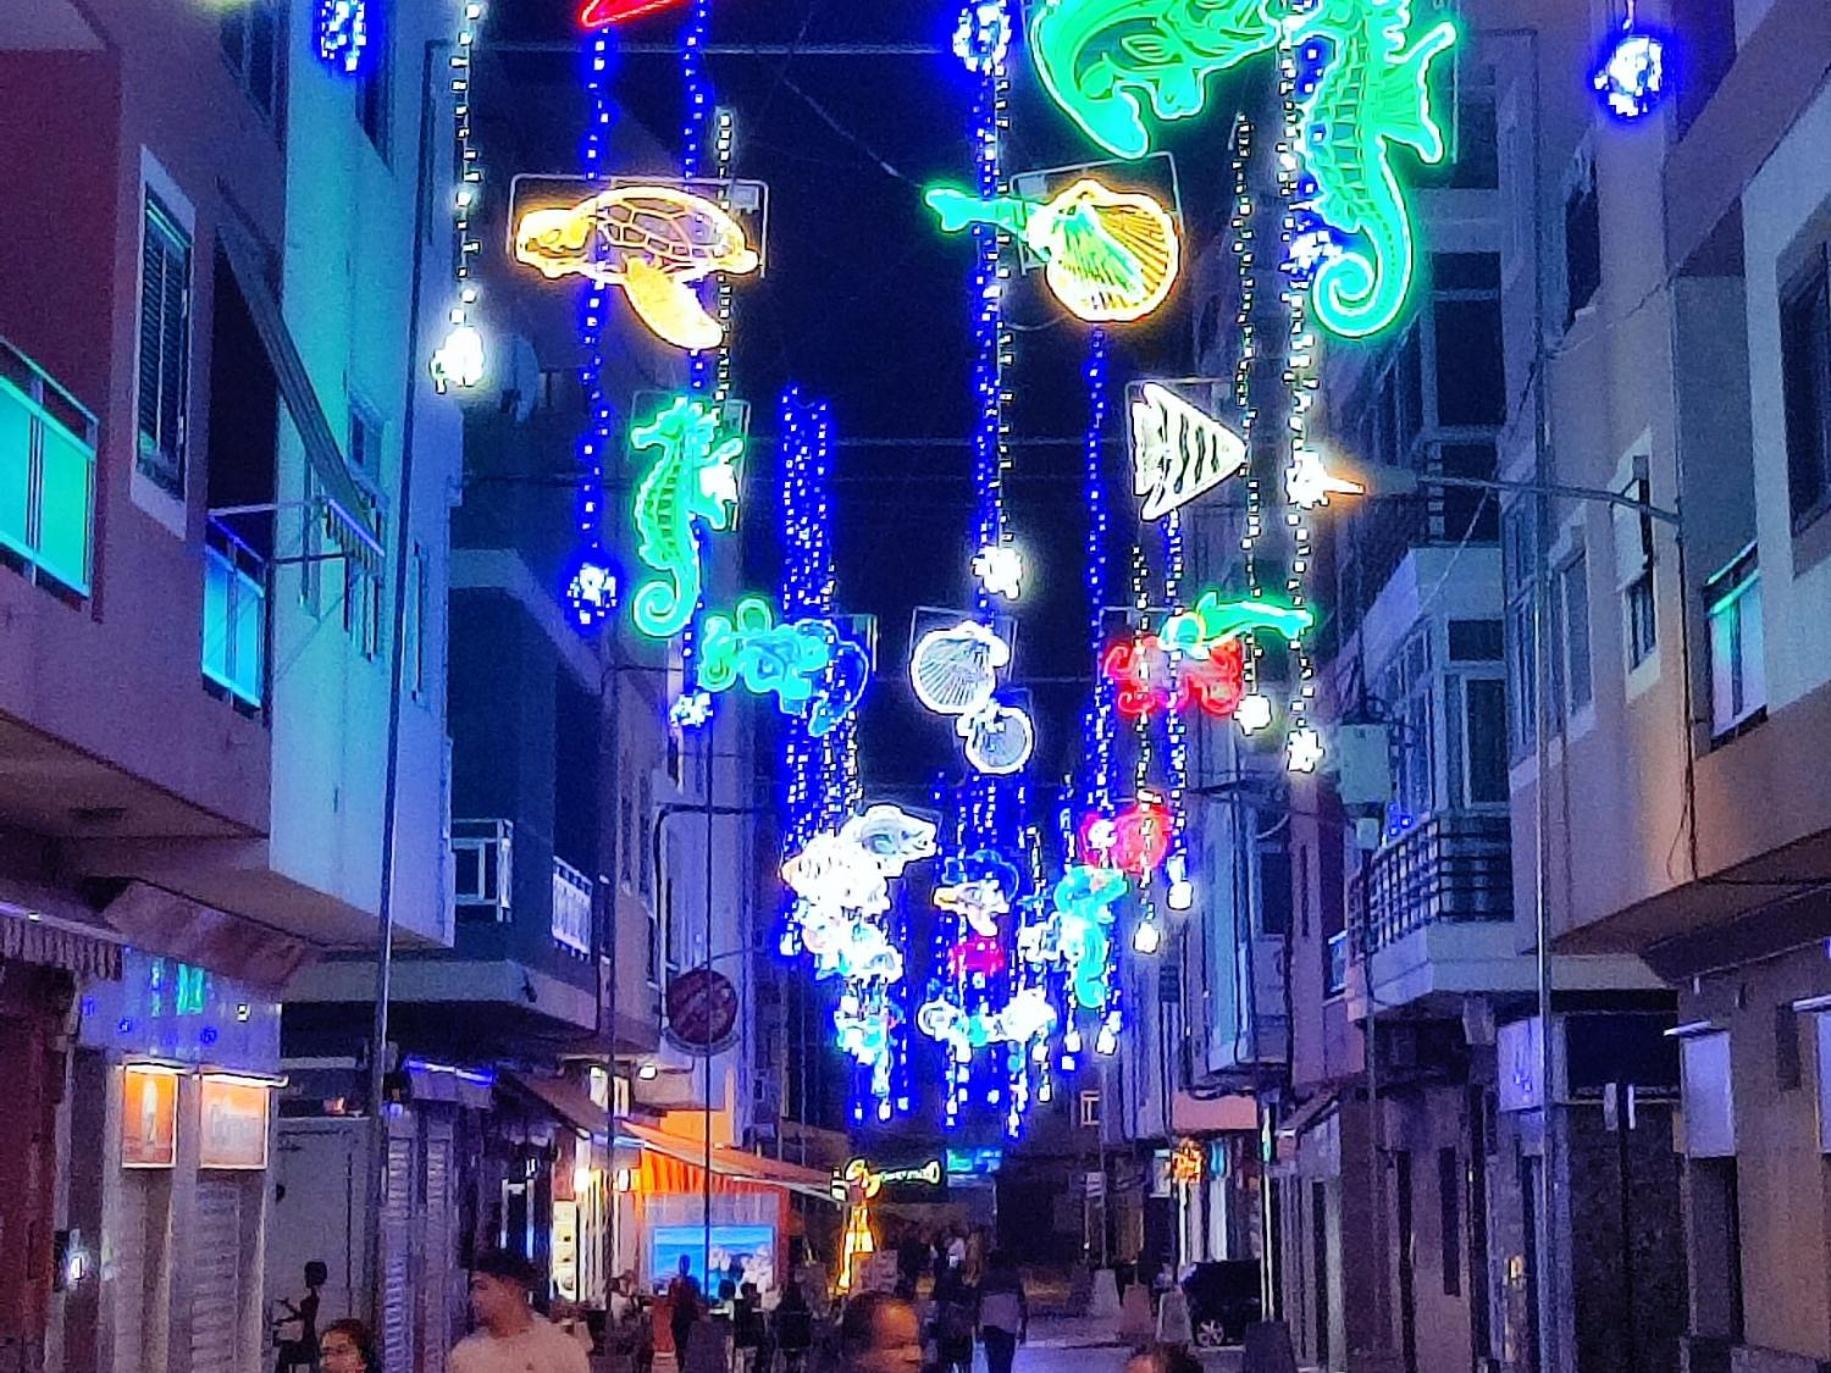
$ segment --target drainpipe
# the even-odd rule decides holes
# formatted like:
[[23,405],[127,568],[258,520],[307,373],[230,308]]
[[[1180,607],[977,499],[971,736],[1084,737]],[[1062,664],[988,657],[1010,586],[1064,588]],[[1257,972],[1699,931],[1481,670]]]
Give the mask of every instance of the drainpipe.
[[369,1051],[368,1094],[370,1125],[365,1233],[368,1285],[366,1312],[378,1339],[385,1338],[382,1321],[385,1236],[381,1215],[386,1193],[388,1146],[385,1106],[399,777],[407,571],[411,546],[412,482],[420,356],[421,283],[426,229],[428,156],[433,105],[431,77],[435,52],[449,45],[443,39],[424,43],[419,90],[419,123],[415,172],[415,206],[398,507],[394,529],[395,545],[390,664],[390,691],[385,752],[373,1011]]

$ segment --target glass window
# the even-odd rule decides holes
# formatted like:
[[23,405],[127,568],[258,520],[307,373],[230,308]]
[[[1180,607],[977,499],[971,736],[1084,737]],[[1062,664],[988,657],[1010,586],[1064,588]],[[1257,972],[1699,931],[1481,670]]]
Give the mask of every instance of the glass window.
[[244,0],[225,9],[221,17],[220,40],[223,53],[245,94],[264,116],[272,121],[279,109],[281,30],[280,0]]
[[369,37],[368,61],[357,79],[356,100],[356,114],[360,126],[378,153],[385,159],[390,155],[390,114],[391,110],[392,54],[386,25],[372,27]]
[[[1443,539],[1453,542],[1493,543],[1499,535],[1499,493],[1484,487],[1450,486],[1443,491]],[[1493,442],[1444,444],[1439,448],[1439,464],[1442,475],[1481,481],[1494,481],[1497,470],[1496,450]]]
[[381,468],[382,421],[372,410],[360,403],[352,403],[349,430],[349,464],[373,481],[379,480]]
[[1269,935],[1285,935],[1289,933],[1292,913],[1292,896],[1290,855],[1287,850],[1267,847],[1259,851],[1260,903],[1260,932]]
[[1458,92],[1456,115],[1454,159],[1448,183],[1454,189],[1497,189],[1499,184],[1498,134],[1494,90],[1490,87],[1465,87]]
[[1488,662],[1501,661],[1504,656],[1504,631],[1500,619],[1453,619],[1448,622],[1448,637],[1449,657],[1452,662]]
[[1572,713],[1589,704],[1592,697],[1592,680],[1588,626],[1587,568],[1585,555],[1580,552],[1563,564],[1558,573],[1556,602],[1560,619],[1560,635],[1564,699]]
[[1506,757],[1507,722],[1504,685],[1500,680],[1489,678],[1466,678],[1463,683],[1465,696],[1467,795],[1470,804],[1503,803],[1508,800]]
[[1831,294],[1825,254],[1821,248],[1809,266],[1790,283],[1782,297],[1780,313],[1784,399],[1790,504],[1795,529],[1802,527],[1831,503]]
[[407,639],[405,647],[404,668],[410,693],[414,700],[425,700],[427,685],[426,658],[426,632],[428,601],[428,559],[424,546],[415,542],[409,566],[409,582],[407,608]]
[[1657,623],[1652,569],[1650,567],[1630,582],[1624,592],[1628,632],[1629,661],[1631,667],[1637,667],[1648,659],[1657,648]]
[[1591,302],[1600,284],[1601,270],[1599,208],[1594,166],[1587,163],[1577,184],[1567,196],[1564,213],[1567,300],[1566,309],[1566,324],[1574,322],[1576,315]]
[[190,236],[150,190],[144,203],[137,407],[138,431],[137,462],[139,472],[170,494],[182,498],[184,491],[188,406],[192,246]]
[[1512,759],[1519,760],[1536,747],[1536,656],[1534,634],[1532,575],[1534,508],[1530,502],[1519,502],[1508,508],[1503,514],[1503,548],[1508,601],[1505,610],[1507,658],[1507,698],[1512,710],[1510,737]]
[[1766,708],[1762,599],[1759,569],[1751,552],[1706,584],[1705,591],[1710,638],[1713,737],[1724,737]]

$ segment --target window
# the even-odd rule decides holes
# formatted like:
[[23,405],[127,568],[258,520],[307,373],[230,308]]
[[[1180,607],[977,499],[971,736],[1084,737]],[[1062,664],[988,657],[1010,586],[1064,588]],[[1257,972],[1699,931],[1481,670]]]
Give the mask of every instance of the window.
[[373,661],[380,655],[382,641],[383,591],[381,579],[362,564],[356,556],[346,556],[341,559],[344,572],[344,629],[365,659]]
[[662,973],[662,930],[659,911],[651,904],[646,909],[646,956],[645,967],[647,982],[654,987],[659,987]]
[[426,636],[428,601],[428,559],[424,546],[415,542],[408,568],[409,575],[406,630],[407,638],[404,647],[404,669],[406,684],[413,700],[425,700],[427,695]]
[[1438,295],[1433,305],[1436,340],[1437,398],[1438,422],[1445,426],[1495,426],[1505,421],[1506,391],[1501,307],[1497,291],[1479,296]]
[[1396,741],[1394,789],[1395,819],[1402,829],[1429,814],[1435,805],[1434,781],[1433,692],[1430,632],[1428,626],[1412,634],[1401,646],[1381,679],[1381,694],[1392,716]]
[[1451,662],[1498,662],[1504,658],[1504,633],[1502,623],[1499,619],[1453,619],[1448,622],[1447,633],[1449,655]]
[[1666,19],[1672,31],[1684,35],[1684,79],[1677,83],[1675,119],[1676,131],[1681,139],[1709,101],[1736,57],[1735,0],[1673,0]]
[[[1625,633],[1630,669],[1639,667],[1657,651],[1658,642],[1654,573],[1654,552],[1651,517],[1626,505],[1611,506],[1617,563],[1617,583],[1624,600]],[[1623,488],[1621,494],[1643,505],[1650,501],[1650,483],[1644,474],[1645,458],[1635,458],[1636,477]]]
[[1711,726],[1713,738],[1725,738],[1764,711],[1766,705],[1763,620],[1760,576],[1753,545],[1704,586],[1709,631],[1712,702]]
[[[621,884],[626,892],[632,889],[634,836],[633,814],[634,808],[631,798],[625,795],[620,798],[620,816],[619,873]],[[624,764],[626,776],[629,764],[626,759]]]
[[1572,714],[1590,704],[1592,697],[1592,679],[1589,642],[1587,568],[1585,554],[1579,552],[1560,566],[1555,575],[1554,612],[1557,629],[1556,643],[1561,680],[1561,699]]
[[1453,1148],[1441,1148],[1438,1152],[1439,1210],[1441,1249],[1442,1288],[1446,1296],[1460,1296],[1462,1282],[1461,1205],[1461,1171],[1457,1150]]
[[389,126],[391,109],[392,55],[386,26],[371,26],[369,34],[368,60],[356,83],[356,112],[358,123],[375,149],[386,160],[390,154]]
[[184,491],[188,405],[192,247],[190,236],[150,189],[144,203],[137,409],[138,425],[137,465],[139,472],[165,491],[182,500]]
[[1564,212],[1566,285],[1566,325],[1572,323],[1580,311],[1590,304],[1600,284],[1601,270],[1601,245],[1598,196],[1593,162],[1586,158],[1579,172],[1577,183],[1567,195]]
[[348,460],[350,466],[374,484],[379,482],[381,470],[381,448],[383,436],[383,423],[373,410],[359,402],[352,402],[350,415]]
[[1081,1091],[1078,1100],[1078,1120],[1082,1127],[1091,1128],[1099,1126],[1102,1120],[1101,1097],[1099,1091]]
[[1456,780],[1465,787],[1464,796],[1468,804],[1505,803],[1508,799],[1506,772],[1506,703],[1504,683],[1497,678],[1461,678],[1461,697],[1464,731],[1461,739],[1466,776],[1459,775]]
[[1260,887],[1259,929],[1263,935],[1287,936],[1290,930],[1292,907],[1291,865],[1289,852],[1283,849],[1266,846],[1258,851]]
[[1507,658],[1506,696],[1513,712],[1509,734],[1511,758],[1518,762],[1536,747],[1537,672],[1533,596],[1534,556],[1534,505],[1521,501],[1503,511],[1503,558],[1507,595],[1505,615]]
[[1478,69],[1457,94],[1454,155],[1447,184],[1454,189],[1493,190],[1499,187],[1498,133],[1493,68]]
[[[1455,542],[1492,543],[1499,535],[1498,495],[1489,488],[1452,486],[1443,489],[1443,539]],[[1493,442],[1442,444],[1439,449],[1439,466],[1444,476],[1486,481],[1495,480],[1497,460]]]
[[1828,281],[1826,250],[1821,246],[1814,254],[1812,262],[1789,283],[1782,296],[1780,311],[1782,363],[1790,504],[1795,532],[1813,519],[1831,503],[1831,285]]
[[265,118],[273,120],[280,108],[281,50],[281,0],[245,0],[224,10],[221,18],[220,41],[225,58],[243,91]]

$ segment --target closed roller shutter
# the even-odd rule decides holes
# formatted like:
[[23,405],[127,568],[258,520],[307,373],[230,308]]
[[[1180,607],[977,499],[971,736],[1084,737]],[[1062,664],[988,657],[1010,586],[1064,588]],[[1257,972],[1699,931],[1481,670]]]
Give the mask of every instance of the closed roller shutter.
[[428,1140],[425,1161],[425,1183],[423,1271],[419,1287],[421,1302],[420,1345],[422,1353],[420,1373],[445,1373],[445,1349],[450,1340],[449,1269],[455,1247],[451,1233],[452,1208],[450,1202],[451,1142],[443,1139]]
[[411,1255],[411,1220],[413,1212],[413,1138],[389,1138],[387,1156],[386,1198],[383,1206],[384,1268],[382,1323],[383,1358],[387,1373],[413,1373],[413,1334],[414,1312]]
[[239,1373],[238,1350],[240,1331],[242,1251],[241,1202],[243,1190],[241,1179],[200,1174],[197,1186],[193,1241],[189,1248],[188,1264],[191,1287],[191,1373]]
[[148,1297],[148,1210],[153,1181],[144,1171],[123,1170],[117,1191],[118,1207],[116,1215],[110,1220],[115,1311],[114,1367],[117,1373],[139,1373],[144,1366]]

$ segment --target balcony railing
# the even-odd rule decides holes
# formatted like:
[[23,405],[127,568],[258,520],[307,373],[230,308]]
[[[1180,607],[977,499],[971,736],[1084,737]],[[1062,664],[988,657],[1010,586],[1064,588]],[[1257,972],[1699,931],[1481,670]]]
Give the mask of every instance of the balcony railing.
[[553,940],[563,948],[588,957],[592,951],[593,897],[594,886],[590,878],[556,857],[553,861],[552,900],[550,927]]
[[202,627],[201,668],[204,680],[239,704],[257,710],[263,703],[267,637],[267,561],[224,526],[213,521],[206,530]]
[[0,339],[0,547],[20,560],[34,579],[44,578],[84,597],[90,593],[92,573],[95,475],[98,426],[94,417],[25,356]]
[[1512,882],[1508,818],[1504,816],[1436,816],[1374,856],[1364,873],[1352,885],[1353,911],[1360,937],[1356,942],[1376,951],[1431,923],[1500,922],[1512,919]]
[[456,914],[460,921],[506,922],[510,918],[512,903],[513,824],[506,820],[468,820],[452,820],[452,847]]

